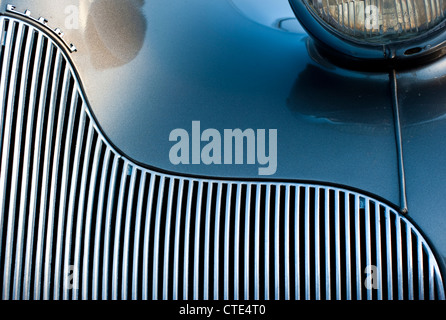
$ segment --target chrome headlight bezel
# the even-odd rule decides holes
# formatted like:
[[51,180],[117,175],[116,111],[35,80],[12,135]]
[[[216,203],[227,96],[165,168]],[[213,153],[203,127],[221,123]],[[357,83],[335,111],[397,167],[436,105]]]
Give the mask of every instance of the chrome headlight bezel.
[[443,55],[446,51],[446,19],[433,28],[415,37],[409,39],[387,43],[370,43],[357,40],[335,29],[316,15],[305,1],[301,0],[288,0],[297,18],[305,29],[312,37],[319,44],[333,52],[342,55],[346,58],[362,61],[371,61],[392,62],[413,60],[418,58],[427,59],[431,59]]

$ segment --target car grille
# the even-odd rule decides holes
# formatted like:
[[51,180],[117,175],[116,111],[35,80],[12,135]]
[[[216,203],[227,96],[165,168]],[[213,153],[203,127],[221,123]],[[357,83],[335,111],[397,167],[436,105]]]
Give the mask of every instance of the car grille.
[[3,299],[439,299],[444,299],[444,286],[438,263],[426,240],[409,220],[387,205],[366,195],[340,188],[307,183],[242,181],[187,177],[159,172],[139,166],[121,154],[106,140],[86,103],[71,63],[59,45],[33,24],[5,16],[0,18],[1,34],[1,120],[0,207],[0,283]]

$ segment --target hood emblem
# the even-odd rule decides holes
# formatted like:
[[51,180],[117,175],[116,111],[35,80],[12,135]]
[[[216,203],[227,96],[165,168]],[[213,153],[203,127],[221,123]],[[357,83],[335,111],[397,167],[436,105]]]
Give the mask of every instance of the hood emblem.
[[63,43],[67,48],[72,53],[77,51],[77,48],[71,43],[66,42],[64,38],[64,34],[60,28],[54,28],[56,29],[51,28],[48,24],[48,20],[42,17],[40,17],[37,19],[32,17],[31,15],[31,11],[30,10],[26,10],[23,12],[17,11],[15,6],[10,4],[8,4],[6,10],[7,12],[19,15],[28,19],[30,19],[39,24],[43,26],[48,30],[55,34]]

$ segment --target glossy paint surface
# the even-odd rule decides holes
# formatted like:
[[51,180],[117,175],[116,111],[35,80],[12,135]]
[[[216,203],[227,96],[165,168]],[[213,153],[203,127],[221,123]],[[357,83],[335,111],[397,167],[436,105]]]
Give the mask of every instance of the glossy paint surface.
[[446,178],[446,88],[446,64],[444,59],[429,66],[401,72],[398,77],[402,127],[404,158],[406,173],[409,214],[429,236],[443,256],[446,256],[446,216],[445,212],[446,196],[446,190],[445,186]]

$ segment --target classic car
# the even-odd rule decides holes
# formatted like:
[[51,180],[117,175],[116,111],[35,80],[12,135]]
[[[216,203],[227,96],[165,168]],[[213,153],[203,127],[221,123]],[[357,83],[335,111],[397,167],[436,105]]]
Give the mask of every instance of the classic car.
[[445,2],[429,0],[199,0],[181,1],[159,0],[1,0],[0,5],[0,282],[2,300],[277,300],[444,299],[446,250],[446,111]]

